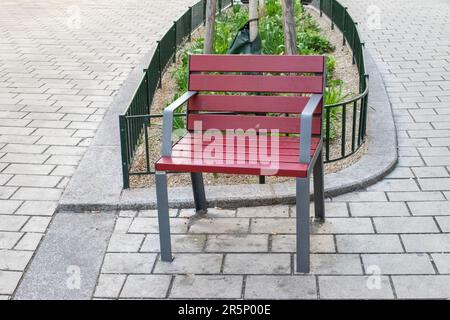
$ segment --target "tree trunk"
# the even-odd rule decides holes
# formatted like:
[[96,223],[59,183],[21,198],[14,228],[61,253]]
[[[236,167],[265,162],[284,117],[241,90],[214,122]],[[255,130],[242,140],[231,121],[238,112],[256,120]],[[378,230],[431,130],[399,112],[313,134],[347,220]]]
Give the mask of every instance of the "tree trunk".
[[210,54],[214,53],[214,41],[215,21],[217,4],[217,0],[207,0],[206,9],[206,30],[204,46],[204,53],[206,54]]
[[284,25],[285,43],[285,54],[289,55],[293,55],[298,54],[297,44],[296,39],[296,32],[294,12],[294,5],[293,0],[281,0],[283,9],[283,21]]
[[262,17],[264,16],[265,12],[265,0],[259,0],[259,16]]
[[258,20],[257,20],[259,16],[258,13],[258,0],[250,0],[249,2],[249,6],[250,32],[250,41],[252,42],[257,38],[258,34]]

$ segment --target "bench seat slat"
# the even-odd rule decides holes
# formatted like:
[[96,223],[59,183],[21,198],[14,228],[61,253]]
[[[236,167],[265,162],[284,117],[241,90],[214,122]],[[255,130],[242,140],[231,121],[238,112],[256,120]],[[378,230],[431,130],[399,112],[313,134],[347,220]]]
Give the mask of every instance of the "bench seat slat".
[[196,162],[189,158],[162,157],[156,164],[156,170],[161,171],[172,171],[195,172],[223,173],[230,174],[259,175],[266,170],[270,170],[272,174],[264,173],[267,175],[294,177],[306,177],[308,166],[308,164],[298,162],[294,163],[287,162],[273,163],[270,165],[265,165],[249,163],[248,162],[243,164],[237,162],[231,163],[218,164],[210,163],[210,161],[200,161]]
[[291,56],[269,55],[258,55],[260,56],[251,55],[191,55],[189,63],[190,71],[197,72],[207,72],[211,71],[224,72],[264,72],[285,73],[289,72],[294,73],[319,73],[323,72],[323,56]]
[[[255,146],[259,148],[258,140],[250,139],[243,140],[243,139],[236,140],[236,138],[233,142],[225,140],[223,141],[213,141],[207,138],[203,138],[202,140],[193,141],[196,139],[186,136],[174,145],[173,150],[194,150],[194,143],[196,148],[199,148],[202,144],[202,149],[209,145],[213,144],[214,146],[226,148],[227,146],[229,147],[231,142],[234,148],[241,148],[245,147],[246,152],[249,146]],[[285,141],[286,137],[279,137],[278,145],[279,153],[282,154],[299,154],[299,141]],[[311,148],[312,150],[316,148],[320,140],[320,139],[315,137],[312,139]],[[269,136],[267,143],[267,149],[273,152],[272,147],[272,143]],[[266,146],[262,146],[263,150]]]
[[[188,117],[188,124],[187,126],[188,130],[195,130],[195,122],[201,122],[203,131],[211,129],[223,130],[230,129],[240,129],[244,130],[253,129],[266,129],[270,131],[275,130],[279,130],[280,133],[287,133],[296,134],[300,133],[300,119],[297,117],[285,117],[255,116],[218,115],[204,114],[190,114]],[[312,134],[317,135],[321,133],[321,117],[315,116],[313,120]]]
[[[285,113],[300,114],[303,110],[309,100],[309,96],[259,96],[251,95],[247,96],[239,95],[210,95],[198,94],[189,100],[189,111],[231,112],[264,113]],[[318,114],[322,111],[318,108],[315,112]]]
[[218,92],[222,91],[235,92],[266,92],[289,93],[323,93],[323,78],[320,76],[277,76],[255,75],[250,75],[196,74],[190,74],[189,83],[189,91],[214,91]]

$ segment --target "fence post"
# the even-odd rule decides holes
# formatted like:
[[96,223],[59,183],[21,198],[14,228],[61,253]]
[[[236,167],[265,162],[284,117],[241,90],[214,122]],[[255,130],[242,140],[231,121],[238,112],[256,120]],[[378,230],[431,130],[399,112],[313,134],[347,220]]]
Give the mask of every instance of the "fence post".
[[[363,140],[365,139],[366,133],[366,127],[368,112],[368,100],[369,94],[368,92],[365,98],[364,105],[364,110],[363,127]],[[365,80],[367,84],[369,81],[369,74],[364,74]]]
[[365,50],[365,44],[364,42],[360,42],[360,46],[361,50],[360,54],[358,58],[358,71],[360,75],[360,81],[359,88],[360,92],[362,92],[364,77],[365,77],[365,70],[363,70],[362,71],[363,62],[362,64],[363,54],[363,50]]
[[221,13],[223,8],[222,7],[222,0],[218,0],[219,9],[219,13]]
[[173,61],[175,64],[176,60],[177,44],[177,23],[175,20],[173,23],[173,27],[172,29],[174,34],[174,38],[173,49],[174,50],[173,55]]
[[161,41],[157,41],[158,65],[159,85],[158,83],[158,87],[161,88],[162,88],[162,74],[161,57],[161,52],[160,45]]
[[150,101],[149,84],[148,73],[148,69],[145,69],[143,70],[145,74],[144,81],[146,84],[146,99],[148,106],[148,113],[150,110]]
[[189,28],[188,41],[190,42],[192,39],[192,35],[191,37],[192,31],[192,8],[190,5],[189,10]]
[[122,172],[123,176],[123,188],[128,190],[129,186],[129,179],[127,149],[127,120],[125,115],[120,115],[119,118],[120,135],[121,147]]
[[320,17],[324,16],[323,15],[323,0],[320,0],[319,5],[320,13]]
[[344,7],[343,20],[343,31],[342,29],[343,37],[343,44],[345,47],[346,43],[346,21],[348,13],[347,10],[349,9],[346,7]]
[[354,25],[352,39],[352,51],[353,53],[352,64],[354,64],[356,63],[355,56],[355,44],[356,38],[357,22],[354,22]]
[[203,24],[205,27],[206,23],[206,4],[207,6],[206,0],[203,0]]
[[330,16],[331,24],[331,30],[334,30],[334,9],[333,11],[334,3],[336,2],[332,1],[331,2],[331,12]]

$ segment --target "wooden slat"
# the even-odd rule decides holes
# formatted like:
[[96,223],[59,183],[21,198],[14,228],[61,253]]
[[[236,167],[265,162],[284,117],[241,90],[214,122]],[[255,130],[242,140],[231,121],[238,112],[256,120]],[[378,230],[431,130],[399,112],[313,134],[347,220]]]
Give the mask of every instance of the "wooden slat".
[[[198,130],[194,126],[194,121],[200,121],[202,125],[201,131],[217,129],[215,130],[240,129],[244,130],[253,129],[266,129],[269,131],[277,130],[281,133],[300,133],[300,119],[295,117],[280,117],[258,116],[229,115],[197,114],[190,114],[188,118],[188,130]],[[313,119],[312,134],[320,134],[321,126],[321,118],[316,116]]]
[[213,91],[236,92],[266,92],[289,93],[323,93],[323,78],[319,76],[275,76],[253,75],[227,75],[205,74],[191,74],[189,80],[189,91]]
[[[244,163],[244,164],[236,162],[232,164],[218,164],[210,163],[210,161],[198,161],[197,163],[193,163],[192,159],[186,158],[181,158],[163,157],[156,162],[156,170],[161,171],[201,172],[206,172],[232,174],[256,175],[260,175],[263,169],[264,175],[271,175],[293,177],[305,177],[307,172],[308,164],[300,163],[272,163],[270,166],[250,163]],[[270,174],[264,170],[270,170]]]
[[324,56],[291,56],[269,55],[191,55],[189,65],[191,72],[263,72],[286,73],[322,73],[324,68]]
[[[185,137],[175,144],[174,148],[186,150],[193,147],[194,145],[199,146],[205,146],[209,145],[213,143],[217,146],[224,146],[231,145],[236,147],[255,146],[265,146],[259,140],[255,139],[237,139],[229,140],[225,137],[221,140],[214,140],[207,137],[201,138],[202,139]],[[280,150],[292,150],[297,152],[300,146],[300,142],[296,139],[298,141],[284,141],[283,137],[279,137],[278,142],[273,146]],[[311,141],[311,148],[315,149],[319,143],[320,138],[313,137]],[[269,136],[266,143],[268,148],[272,148],[272,142]]]
[[[188,107],[189,111],[201,111],[224,112],[241,112],[256,113],[260,112],[273,113],[287,113],[298,114],[302,112],[309,99],[309,96],[265,96],[223,95],[206,95],[198,94],[189,100]],[[320,113],[322,108],[318,108],[315,113]]]
[[[243,153],[229,154],[227,158],[224,152],[222,155],[218,154],[212,154],[199,152],[179,150],[174,150],[172,153],[172,158],[184,158],[189,159],[193,162],[199,159],[206,160],[213,160],[217,162],[221,162],[226,163],[240,159],[241,161],[245,160],[245,161],[250,163],[261,162],[262,165],[268,164],[269,162],[286,163],[299,163],[299,155],[291,154],[272,154],[266,155],[263,153],[260,157],[259,153]],[[315,153],[311,150],[311,156]]]

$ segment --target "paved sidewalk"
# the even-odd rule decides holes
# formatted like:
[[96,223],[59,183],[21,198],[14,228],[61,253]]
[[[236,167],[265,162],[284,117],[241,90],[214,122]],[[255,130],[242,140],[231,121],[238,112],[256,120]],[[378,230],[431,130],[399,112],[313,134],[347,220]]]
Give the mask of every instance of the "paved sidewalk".
[[[176,259],[170,264],[159,261],[156,211],[120,212],[102,267],[94,298],[289,298],[294,299],[313,298],[349,299],[360,298],[450,298],[450,57],[450,2],[440,0],[424,1],[414,0],[393,1],[389,0],[366,1],[346,0],[349,10],[360,23],[366,46],[377,62],[384,79],[394,110],[399,139],[400,162],[395,171],[382,181],[362,191],[328,199],[327,206],[328,219],[323,225],[313,222],[312,251],[312,271],[310,275],[295,274],[294,269],[294,211],[288,206],[241,208],[234,210],[211,210],[206,218],[193,217],[193,210],[172,210],[173,245]],[[380,13],[381,23],[376,27],[376,19],[365,22],[366,10],[369,14]],[[375,24],[376,30],[370,29]]]
[[114,96],[132,69],[147,52],[152,50],[155,43],[178,15],[184,12],[194,0],[151,1],[87,0],[68,2],[53,0],[42,1],[26,0],[0,1],[0,298],[8,298],[14,291],[50,222],[60,196],[79,163]]

